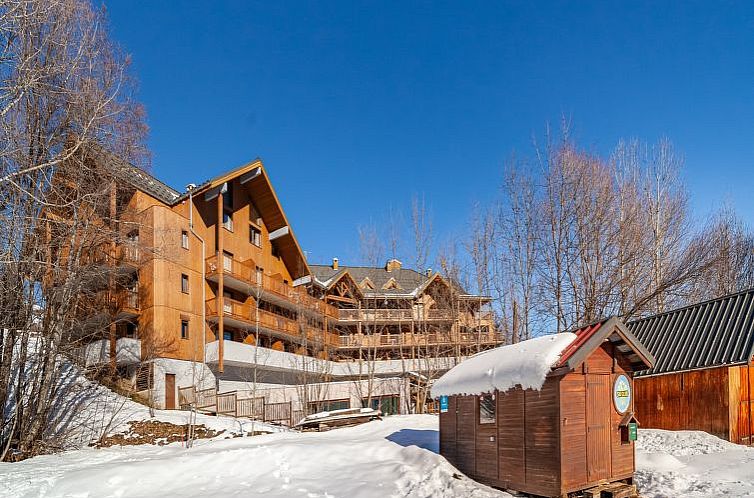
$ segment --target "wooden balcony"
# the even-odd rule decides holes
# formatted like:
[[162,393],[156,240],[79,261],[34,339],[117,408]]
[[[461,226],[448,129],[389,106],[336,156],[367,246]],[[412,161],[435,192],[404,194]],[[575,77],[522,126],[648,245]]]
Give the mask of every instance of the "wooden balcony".
[[443,345],[449,346],[458,345],[464,346],[483,345],[487,346],[499,344],[501,340],[499,336],[493,332],[465,333],[458,333],[454,332],[442,334],[433,333],[425,334],[410,333],[392,334],[363,334],[343,335],[339,337],[339,346],[346,349],[357,348],[384,348],[407,347],[421,347]]
[[[288,340],[296,343],[311,342],[336,346],[338,341],[338,335],[309,325],[257,308],[251,303],[244,303],[225,297],[222,301],[222,310],[225,325],[252,333],[257,331]],[[220,314],[217,299],[207,300],[207,319],[213,323],[218,321]]]
[[339,315],[339,323],[355,323],[359,322],[370,323],[404,323],[414,321],[453,321],[458,314],[450,309],[426,309],[428,310],[414,308],[410,309],[380,309],[362,308],[360,309],[341,309]]
[[247,295],[251,295],[273,303],[279,306],[312,316],[325,316],[334,320],[339,316],[337,308],[307,294],[304,290],[293,287],[281,281],[266,275],[257,273],[255,264],[253,260],[240,261],[234,258],[224,257],[219,265],[217,256],[212,256],[206,259],[206,276],[209,281],[217,282],[219,274],[223,272],[224,286],[234,289]]
[[142,262],[143,255],[140,247],[133,244],[126,243],[116,247],[116,259],[120,264],[133,269],[138,269]]
[[140,306],[139,294],[138,290],[125,290],[115,293],[117,294],[113,297],[117,310],[116,319],[124,319],[133,318],[139,315],[141,311]]

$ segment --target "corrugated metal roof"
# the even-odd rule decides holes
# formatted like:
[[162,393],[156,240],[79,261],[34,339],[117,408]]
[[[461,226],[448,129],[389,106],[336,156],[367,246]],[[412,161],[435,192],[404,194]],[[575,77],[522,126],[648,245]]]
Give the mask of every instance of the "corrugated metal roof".
[[752,357],[754,345],[754,289],[745,291],[630,322],[627,326],[641,342],[655,357],[657,362],[652,369],[642,373],[642,375],[659,374],[728,365],[747,363]]

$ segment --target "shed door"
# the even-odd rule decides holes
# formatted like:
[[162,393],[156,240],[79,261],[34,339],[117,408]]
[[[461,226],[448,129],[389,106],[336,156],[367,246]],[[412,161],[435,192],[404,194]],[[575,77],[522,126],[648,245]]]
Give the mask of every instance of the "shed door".
[[610,449],[610,429],[611,397],[610,374],[586,374],[587,385],[586,408],[587,442],[587,473],[588,481],[592,482],[610,477],[611,454]]
[[175,399],[176,385],[175,378],[175,374],[165,374],[165,409],[175,409],[176,407]]

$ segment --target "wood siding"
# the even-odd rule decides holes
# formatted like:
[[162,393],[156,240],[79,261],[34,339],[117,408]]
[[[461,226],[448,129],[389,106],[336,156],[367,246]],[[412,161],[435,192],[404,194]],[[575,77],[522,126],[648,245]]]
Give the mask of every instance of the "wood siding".
[[456,421],[457,397],[449,397],[448,404],[448,411],[439,413],[439,433],[440,431],[439,444],[440,454],[444,456],[450,463],[457,467],[456,448]]
[[467,475],[476,476],[476,422],[475,418],[477,401],[475,396],[461,396],[456,398],[456,426],[457,430],[456,435],[456,466]]
[[642,427],[672,430],[701,430],[725,439],[731,438],[729,380],[729,367],[715,368],[671,374],[636,378],[635,383],[636,415]]
[[484,424],[479,424],[479,403],[477,398],[476,403],[477,407],[476,422],[477,426],[476,433],[476,445],[475,452],[476,470],[475,474],[483,479],[497,480],[499,469],[498,461],[497,440],[498,436],[497,431],[497,422]]
[[730,440],[737,443],[750,445],[754,443],[754,403],[754,367],[745,366],[734,366],[729,368],[729,405],[730,427]]
[[560,494],[560,446],[559,423],[559,378],[548,378],[540,391],[525,390],[525,435],[526,487],[522,491],[545,496],[555,496]]
[[506,392],[497,394],[498,444],[499,480],[503,488],[514,488],[525,485],[525,466],[526,462],[525,441],[525,392],[520,389],[514,389]]

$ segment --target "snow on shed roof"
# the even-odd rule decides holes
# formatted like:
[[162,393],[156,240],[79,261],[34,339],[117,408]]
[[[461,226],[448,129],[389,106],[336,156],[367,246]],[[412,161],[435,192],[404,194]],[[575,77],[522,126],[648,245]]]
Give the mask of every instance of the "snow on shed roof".
[[432,390],[432,397],[455,395],[473,395],[491,392],[496,389],[502,392],[517,386],[539,390],[553,366],[557,365],[563,351],[578,337],[571,332],[543,336],[513,344],[507,345],[476,354],[453,368],[434,383]]

